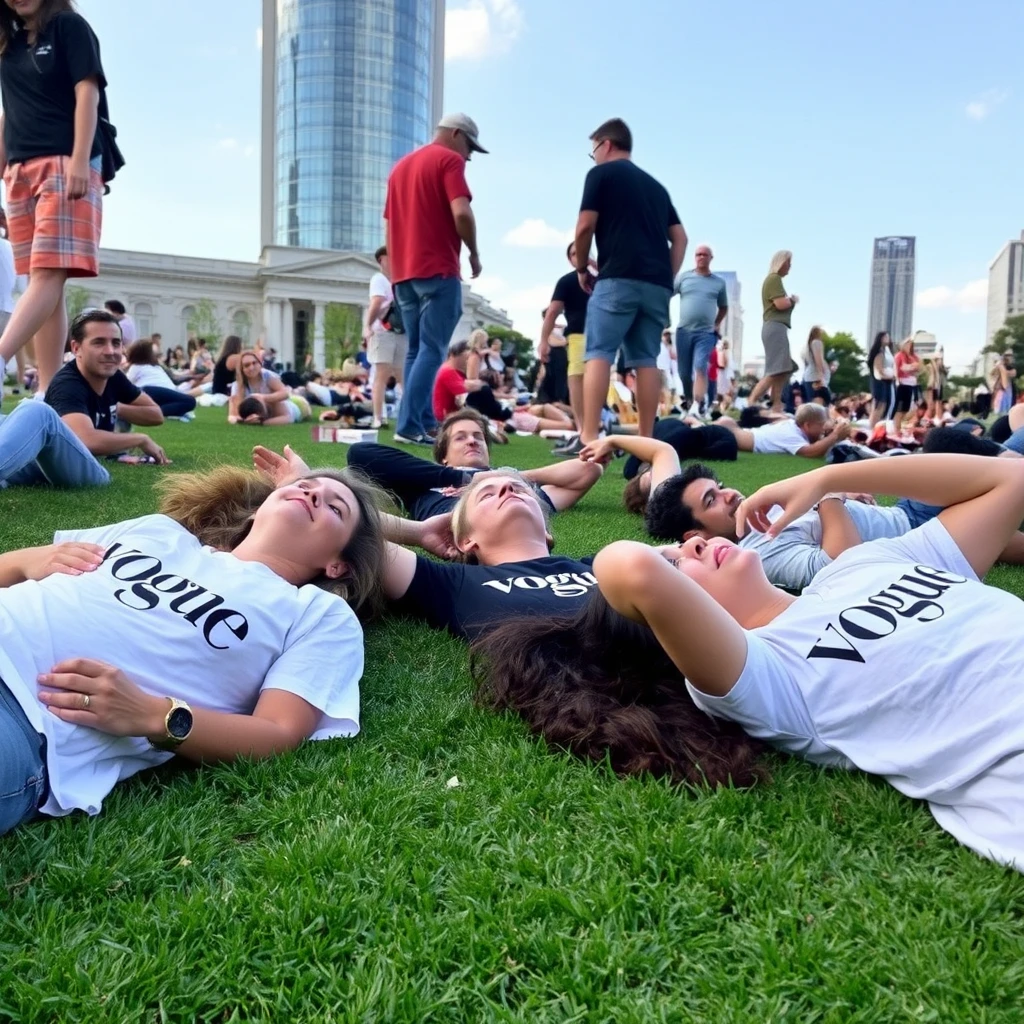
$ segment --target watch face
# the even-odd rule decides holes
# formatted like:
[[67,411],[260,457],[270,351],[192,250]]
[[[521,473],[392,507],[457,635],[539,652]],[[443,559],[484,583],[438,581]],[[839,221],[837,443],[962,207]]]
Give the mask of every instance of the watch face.
[[185,708],[178,707],[173,709],[167,717],[166,722],[167,730],[170,736],[178,740],[183,740],[187,738],[192,728],[193,722],[193,716],[191,711]]

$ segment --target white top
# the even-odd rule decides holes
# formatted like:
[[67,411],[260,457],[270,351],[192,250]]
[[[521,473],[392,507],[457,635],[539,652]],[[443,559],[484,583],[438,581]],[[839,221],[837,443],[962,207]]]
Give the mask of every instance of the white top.
[[661,343],[656,362],[657,369],[671,376],[673,371],[673,365],[675,361],[672,357],[672,346]]
[[764,426],[751,429],[754,441],[753,452],[762,454],[771,453],[796,454],[798,450],[810,444],[809,440],[802,432],[793,419],[786,419]]
[[59,720],[37,700],[37,675],[69,657],[92,658],[115,665],[149,694],[175,696],[198,708],[231,713],[251,713],[263,688],[294,692],[323,713],[313,739],[354,735],[359,729],[359,681],[363,668],[363,636],[357,617],[344,601],[315,586],[294,587],[265,566],[202,546],[194,536],[166,516],[150,515],[104,528],[57,532],[55,541],[78,540],[101,544],[108,550],[102,567],[79,576],[59,574],[0,590],[0,674],[37,730],[46,736],[50,795],[41,810],[48,815],[63,815],[77,808],[96,814],[106,794],[118,781],[167,760],[171,754],[153,749],[145,738],[114,736]]
[[[385,312],[394,300],[392,285],[383,273],[379,272],[372,275],[369,285],[369,298],[380,297],[384,298],[381,312]],[[376,333],[383,332],[385,328],[380,318],[377,318],[370,327],[371,331]]]
[[819,337],[809,343],[804,353],[804,370],[803,379],[806,383],[819,380],[819,375],[814,357],[815,352],[820,355],[823,373],[820,377],[822,386],[827,387],[830,381],[831,371],[824,352],[824,345]]
[[[720,387],[723,382],[731,382],[735,372],[733,366],[731,354],[726,354],[725,359],[726,361],[724,366],[719,366],[719,381]],[[722,356],[722,350],[718,350],[718,357]]]
[[[819,513],[811,511],[794,520],[773,540],[758,531],[751,530],[738,542],[740,547],[758,552],[766,577],[774,585],[794,590],[801,590],[808,586],[818,572],[834,560],[822,549],[822,527]],[[901,537],[910,531],[911,524],[904,510],[896,506],[873,506],[850,499],[845,506],[857,529],[862,541]],[[769,518],[773,523],[782,513],[782,509],[777,506],[769,512]]]
[[160,365],[149,365],[131,364],[125,372],[129,380],[138,388],[151,387],[158,387],[170,389],[176,389],[174,381]]
[[[871,368],[873,378],[877,380],[892,381],[895,376],[895,362],[894,355],[888,347],[881,349],[879,353],[876,357]],[[876,366],[880,354],[882,361],[882,369],[880,376]]]
[[13,293],[17,283],[12,246],[8,239],[0,237],[0,312],[12,313],[14,309],[14,298]]
[[737,721],[748,733],[819,764],[861,769],[884,777],[903,794],[928,801],[935,820],[961,842],[985,856],[1024,870],[1024,688],[1020,682],[1020,638],[1024,605],[1015,595],[980,583],[940,520],[935,519],[901,538],[867,543],[851,549],[818,574],[810,588],[770,625],[747,633],[747,660],[739,679],[724,698],[708,697],[689,687],[696,704],[709,713]]
[[[253,388],[251,384],[247,381],[245,385],[245,393],[244,397],[254,394],[269,394],[272,390],[272,383],[275,381],[280,381],[280,376],[267,369],[261,369],[261,382],[258,388]],[[230,393],[231,397],[237,395],[238,391],[238,384],[237,379],[231,382]]]
[[137,329],[132,317],[127,314],[120,319],[119,324],[121,330],[123,347],[127,348],[132,343],[137,340]]

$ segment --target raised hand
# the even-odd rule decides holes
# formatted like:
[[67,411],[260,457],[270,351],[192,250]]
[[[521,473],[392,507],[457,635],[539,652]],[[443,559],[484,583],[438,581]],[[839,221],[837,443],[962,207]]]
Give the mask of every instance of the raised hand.
[[289,444],[285,446],[281,455],[261,445],[253,447],[253,465],[255,469],[277,487],[309,471],[309,467],[292,449]]

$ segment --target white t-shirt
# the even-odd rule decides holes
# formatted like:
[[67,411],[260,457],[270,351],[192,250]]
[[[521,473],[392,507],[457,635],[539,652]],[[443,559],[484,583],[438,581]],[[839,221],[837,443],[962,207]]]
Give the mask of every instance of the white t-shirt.
[[158,387],[168,389],[175,389],[176,385],[172,379],[160,365],[149,365],[131,364],[125,372],[127,377],[138,388],[151,387]]
[[14,309],[14,300],[13,293],[17,283],[12,246],[10,242],[5,238],[0,237],[0,312],[12,313]]
[[671,377],[673,369],[672,351],[671,346],[662,343],[660,347],[656,362],[657,369]]
[[820,377],[822,387],[828,387],[831,375],[830,366],[825,356],[823,343],[819,337],[809,343],[804,353],[804,364],[803,382],[812,382],[819,379],[817,364],[814,357],[816,352],[821,357],[822,373]]
[[762,454],[771,453],[795,454],[802,448],[811,443],[801,431],[793,419],[786,419],[764,426],[751,429],[754,440],[754,452]]
[[71,657],[85,657],[113,664],[150,694],[175,696],[198,708],[230,713],[250,714],[264,688],[294,692],[323,713],[313,739],[354,735],[359,729],[359,681],[363,668],[363,636],[357,617],[344,601],[315,586],[294,587],[265,566],[202,546],[187,530],[163,515],[151,515],[107,527],[56,533],[55,541],[78,540],[101,544],[108,550],[102,567],[77,577],[59,574],[0,590],[0,674],[37,730],[46,736],[50,793],[41,810],[48,815],[63,815],[77,808],[95,814],[116,782],[167,760],[171,754],[153,749],[145,738],[114,736],[59,720],[38,701],[36,675]]
[[768,626],[747,633],[747,660],[739,679],[725,697],[710,697],[688,687],[696,703],[708,713],[737,721],[749,734],[822,765],[861,769],[884,777],[904,795],[927,800],[938,824],[978,853],[1024,871],[1024,686],[1020,684],[1022,602],[1016,596],[981,583],[938,518],[900,538],[871,542],[849,550],[818,574],[806,592]]
[[[369,285],[369,298],[380,297],[384,299],[381,312],[385,312],[394,300],[392,285],[383,273],[377,272],[371,277]],[[383,332],[385,328],[380,318],[373,322],[370,329],[375,333]]]
[[[809,585],[816,574],[834,560],[822,549],[822,527],[819,513],[812,511],[794,520],[774,540],[755,530],[749,530],[739,542],[739,546],[758,553],[766,576],[773,585],[800,591]],[[900,537],[911,531],[911,523],[904,510],[896,506],[874,506],[851,500],[845,506],[863,542]],[[773,522],[784,512],[776,505],[769,513],[768,519]]]
[[[247,397],[253,394],[268,394],[273,390],[272,385],[275,381],[280,381],[280,376],[267,369],[261,369],[261,382],[258,388],[254,389],[251,384],[247,382],[245,386],[245,395],[242,397]],[[236,380],[231,382],[230,391],[230,396],[235,396],[238,392],[238,382]]]
[[123,347],[126,347],[137,340],[137,329],[132,317],[126,314],[119,320],[119,326],[121,330]]

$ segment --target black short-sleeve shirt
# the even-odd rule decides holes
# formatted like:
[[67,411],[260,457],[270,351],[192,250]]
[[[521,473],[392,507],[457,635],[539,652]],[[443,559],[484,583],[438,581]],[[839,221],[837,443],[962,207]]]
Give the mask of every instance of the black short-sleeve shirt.
[[564,313],[567,323],[564,335],[585,334],[586,314],[589,294],[580,286],[578,276],[575,272],[571,272],[558,279],[552,297],[552,301],[561,301],[564,306]]
[[[75,85],[94,76],[102,89],[106,84],[101,62],[99,42],[86,20],[76,13],[68,11],[54,15],[30,47],[26,30],[16,32],[0,60],[0,92],[4,113],[4,142],[9,163],[22,162],[37,157],[73,155],[74,141]],[[92,141],[91,158],[102,154],[98,132]]]
[[61,416],[76,413],[87,414],[97,430],[113,431],[116,423],[118,403],[130,404],[135,401],[142,392],[119,370],[107,382],[102,394],[97,394],[79,370],[76,361],[70,361],[63,366],[54,377],[46,390],[45,401]]
[[586,178],[580,210],[598,213],[596,231],[597,255],[601,278],[621,278],[644,281],[672,289],[673,281],[667,230],[681,222],[667,191],[658,181],[631,161],[622,159],[610,161],[592,168]]
[[578,612],[597,582],[591,568],[593,558],[577,559],[554,556],[492,566],[469,565],[435,562],[418,555],[416,572],[406,594],[398,605],[400,610],[424,620],[433,627],[447,629],[456,636],[471,640],[509,618],[522,615],[571,616]]

